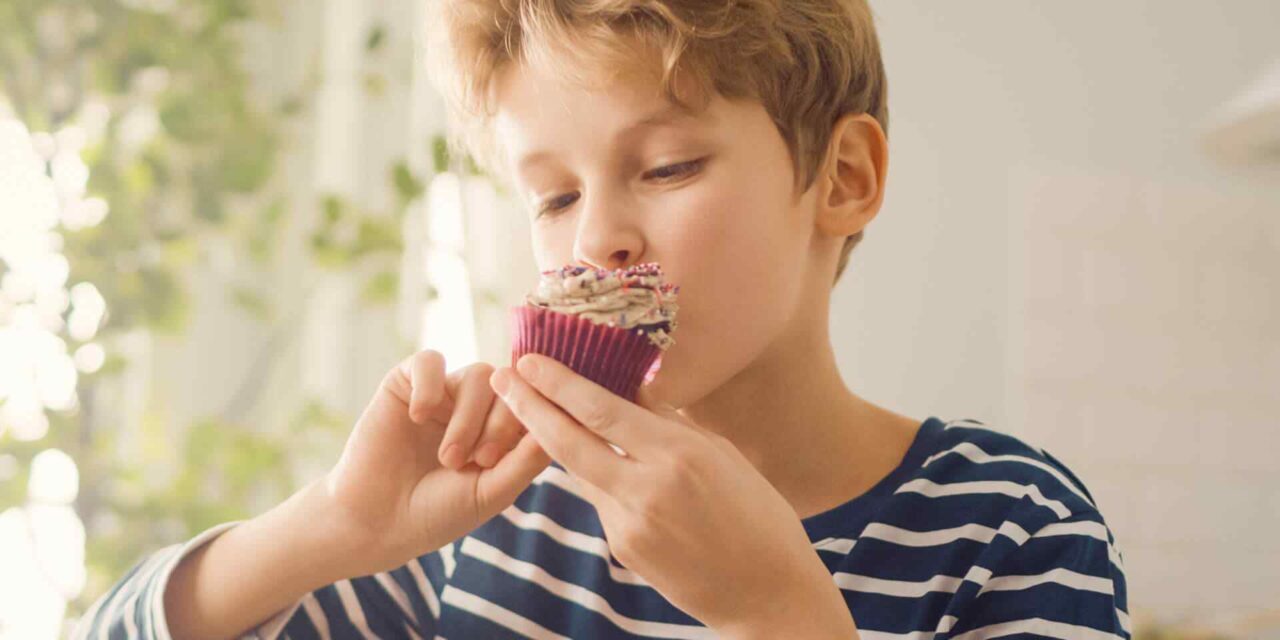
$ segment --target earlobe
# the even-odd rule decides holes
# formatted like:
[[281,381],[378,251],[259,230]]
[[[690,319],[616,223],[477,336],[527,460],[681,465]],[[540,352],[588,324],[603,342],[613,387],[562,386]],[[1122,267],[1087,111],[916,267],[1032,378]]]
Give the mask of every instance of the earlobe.
[[823,231],[834,236],[847,236],[861,231],[879,211],[882,202],[887,164],[887,142],[880,124],[870,114],[847,114],[838,120],[833,128],[826,159],[819,177],[825,184],[816,221]]

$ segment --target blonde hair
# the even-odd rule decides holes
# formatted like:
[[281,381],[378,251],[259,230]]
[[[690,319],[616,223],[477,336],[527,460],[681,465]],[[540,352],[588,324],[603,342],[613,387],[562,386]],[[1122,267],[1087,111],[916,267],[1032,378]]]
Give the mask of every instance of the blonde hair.
[[[659,74],[664,95],[674,103],[688,106],[677,87],[677,72],[690,77],[704,97],[712,90],[727,98],[758,98],[788,145],[798,186],[802,192],[812,185],[826,156],[834,123],[848,113],[869,113],[888,132],[887,83],[871,11],[865,0],[434,0],[427,51],[435,83],[445,96],[452,123],[450,140],[490,173],[502,173],[487,120],[493,115],[492,95],[495,77],[512,61],[545,66],[567,77],[585,81],[593,71],[616,73],[637,68],[636,60],[645,60]],[[847,236],[837,265],[836,283],[844,270],[850,254],[864,233]]]

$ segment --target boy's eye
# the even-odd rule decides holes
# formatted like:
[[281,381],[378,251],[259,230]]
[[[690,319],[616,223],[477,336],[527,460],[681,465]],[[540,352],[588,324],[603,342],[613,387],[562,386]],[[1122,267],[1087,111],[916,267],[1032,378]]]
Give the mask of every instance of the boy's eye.
[[[670,182],[697,173],[705,163],[706,157],[674,164],[667,165],[651,170],[642,175],[644,179],[660,182]],[[571,206],[579,197],[579,192],[572,192],[545,200],[538,208],[535,219],[540,217],[544,214],[558,212]]]
[[689,175],[700,169],[706,159],[697,159],[689,161],[663,166],[646,172],[643,177],[646,179],[652,179],[660,181],[664,181]]
[[565,208],[571,205],[578,199],[578,192],[573,192],[546,200],[539,208],[537,216],[547,213],[555,212]]

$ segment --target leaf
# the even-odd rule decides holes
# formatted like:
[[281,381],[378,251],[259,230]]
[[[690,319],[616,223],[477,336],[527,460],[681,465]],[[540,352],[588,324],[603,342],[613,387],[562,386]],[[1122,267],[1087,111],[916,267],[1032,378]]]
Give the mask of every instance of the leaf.
[[387,82],[385,75],[375,72],[368,72],[363,75],[363,87],[367,94],[372,97],[381,97],[385,94]]
[[343,214],[345,209],[345,201],[339,196],[330,194],[323,197],[322,204],[322,221],[325,226],[331,226],[339,221]]
[[268,133],[253,128],[237,129],[238,135],[233,135],[227,140],[218,157],[216,173],[219,181],[226,189],[243,193],[255,191],[263,186],[274,169],[276,154],[276,145],[274,139]]
[[419,197],[424,192],[424,186],[422,182],[415,177],[405,162],[403,160],[395,164],[392,171],[392,180],[398,194],[402,203],[406,204]]
[[376,217],[366,217],[360,220],[354,245],[351,250],[355,256],[364,256],[371,253],[387,251],[398,253],[402,250],[402,242],[399,227],[394,218]]
[[382,271],[373,275],[366,283],[360,299],[368,303],[377,305],[395,302],[399,289],[399,274],[392,271]]
[[386,30],[383,24],[378,24],[371,28],[366,38],[365,48],[367,52],[373,52],[378,50],[384,43],[386,35]]
[[257,318],[264,321],[270,321],[273,315],[273,308],[270,302],[259,292],[246,285],[235,285],[230,288],[233,303]]
[[449,171],[450,167],[450,152],[447,140],[443,135],[438,134],[433,137],[431,142],[432,148],[433,169],[435,173],[443,173]]
[[342,268],[351,262],[352,258],[351,252],[333,243],[331,237],[326,233],[317,232],[310,237],[310,246],[312,258],[322,267],[331,268]]

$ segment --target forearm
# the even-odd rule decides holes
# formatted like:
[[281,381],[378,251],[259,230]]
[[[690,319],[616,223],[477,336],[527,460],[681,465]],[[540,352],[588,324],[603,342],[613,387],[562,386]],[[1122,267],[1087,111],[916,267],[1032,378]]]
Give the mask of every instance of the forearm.
[[190,554],[174,569],[164,594],[165,617],[174,640],[188,640],[235,637],[269,619],[311,591],[346,577],[340,564],[334,562],[343,556],[334,543],[335,532],[323,526],[320,519],[323,483],[316,482],[307,486],[273,509],[230,529]]

